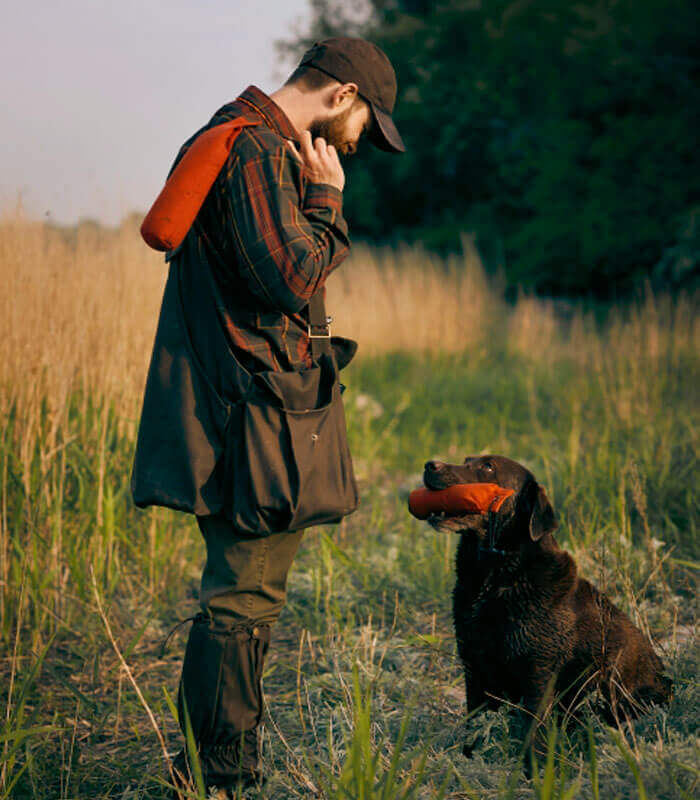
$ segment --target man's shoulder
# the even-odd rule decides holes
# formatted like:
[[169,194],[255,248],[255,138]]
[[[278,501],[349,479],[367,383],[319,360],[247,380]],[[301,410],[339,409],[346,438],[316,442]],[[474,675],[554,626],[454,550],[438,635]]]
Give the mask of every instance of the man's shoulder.
[[255,124],[242,130],[233,145],[232,151],[235,155],[246,158],[251,157],[255,158],[265,154],[277,154],[286,150],[287,146],[285,139],[274,129],[270,126],[261,114],[257,113],[240,97],[235,100],[226,104],[217,110],[209,122],[209,127],[239,118],[255,123]]
[[300,179],[300,168],[295,158],[287,158],[290,154],[287,142],[278,131],[270,127],[263,117],[253,112],[243,102],[233,101],[219,109],[210,120],[209,127],[229,122],[235,119],[242,119],[255,123],[242,129],[234,141],[229,154],[223,175],[230,180],[235,173],[246,177],[253,173],[260,177],[262,169],[268,176],[274,174],[280,182],[289,182],[296,186]]
[[259,187],[273,184],[301,191],[301,167],[289,150],[289,146],[281,135],[262,123],[242,129],[232,146],[225,173],[229,181],[237,175],[239,179]]
[[241,160],[257,159],[278,156],[287,146],[285,140],[262,121],[257,124],[242,129],[235,141],[231,152]]
[[212,117],[209,123],[210,128],[237,119],[242,119],[255,124],[242,129],[233,144],[232,152],[241,157],[255,157],[265,153],[275,154],[285,147],[285,140],[260,117],[241,103],[235,101],[220,108]]

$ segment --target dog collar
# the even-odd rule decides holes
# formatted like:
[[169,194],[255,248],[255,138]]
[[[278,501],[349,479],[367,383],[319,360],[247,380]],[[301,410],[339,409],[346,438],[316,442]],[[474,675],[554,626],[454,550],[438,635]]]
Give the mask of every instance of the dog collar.
[[491,556],[506,557],[507,551],[496,548],[495,545],[499,526],[497,513],[493,509],[493,502],[491,507],[488,512],[488,523],[487,538],[488,546],[478,545],[478,552],[479,558],[486,556]]

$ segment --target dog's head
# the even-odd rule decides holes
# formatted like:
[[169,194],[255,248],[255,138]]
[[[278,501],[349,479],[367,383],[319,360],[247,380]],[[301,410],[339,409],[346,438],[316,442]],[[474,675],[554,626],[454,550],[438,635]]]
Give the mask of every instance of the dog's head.
[[514,494],[504,500],[494,518],[489,519],[489,513],[469,513],[458,516],[436,515],[429,517],[428,521],[435,529],[461,533],[473,533],[483,542],[489,533],[489,525],[497,527],[497,540],[491,544],[508,551],[519,549],[525,541],[538,542],[542,537],[556,529],[558,524],[551,504],[543,487],[539,485],[531,472],[517,462],[506,457],[494,455],[467,456],[463,464],[457,465],[429,460],[425,465],[423,480],[427,489],[440,490],[456,484],[491,483],[513,490]]

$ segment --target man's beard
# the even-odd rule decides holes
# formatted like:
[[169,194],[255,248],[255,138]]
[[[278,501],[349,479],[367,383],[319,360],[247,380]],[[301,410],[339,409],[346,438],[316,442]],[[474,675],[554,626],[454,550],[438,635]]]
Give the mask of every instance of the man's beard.
[[319,137],[323,137],[328,145],[332,145],[341,153],[345,153],[345,147],[347,140],[345,128],[348,120],[355,106],[353,106],[334,117],[313,120],[309,127],[310,132],[313,140]]

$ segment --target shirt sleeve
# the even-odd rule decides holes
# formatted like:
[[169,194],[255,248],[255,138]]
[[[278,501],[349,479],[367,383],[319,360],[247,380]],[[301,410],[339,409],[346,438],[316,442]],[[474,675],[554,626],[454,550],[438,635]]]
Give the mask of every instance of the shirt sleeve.
[[303,166],[283,143],[273,149],[259,147],[249,154],[250,146],[243,149],[227,179],[227,206],[240,273],[252,294],[270,309],[292,314],[301,310],[317,290],[323,286],[328,276],[348,255],[350,246],[347,225],[342,215],[342,193],[336,188],[327,184],[314,184],[305,180],[302,173]]

